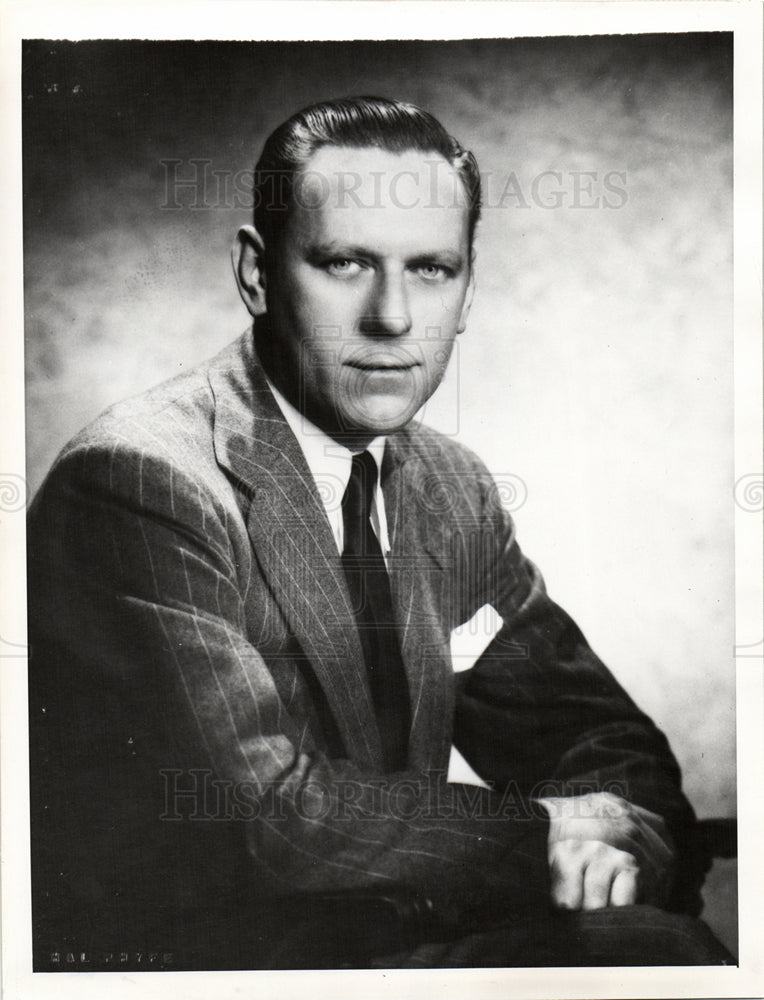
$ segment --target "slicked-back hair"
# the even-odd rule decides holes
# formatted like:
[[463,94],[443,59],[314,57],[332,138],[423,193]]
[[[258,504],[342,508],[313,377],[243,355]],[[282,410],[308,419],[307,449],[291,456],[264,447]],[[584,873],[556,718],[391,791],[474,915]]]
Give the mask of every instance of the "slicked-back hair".
[[294,201],[295,178],[314,153],[324,146],[340,146],[360,148],[378,148],[393,153],[412,151],[442,156],[455,170],[463,185],[468,209],[468,236],[471,251],[481,206],[481,187],[479,171],[475,157],[450,135],[435,117],[415,105],[376,97],[350,97],[317,103],[296,113],[276,129],[267,139],[254,171],[254,224],[266,245],[266,269],[272,251],[276,249]]

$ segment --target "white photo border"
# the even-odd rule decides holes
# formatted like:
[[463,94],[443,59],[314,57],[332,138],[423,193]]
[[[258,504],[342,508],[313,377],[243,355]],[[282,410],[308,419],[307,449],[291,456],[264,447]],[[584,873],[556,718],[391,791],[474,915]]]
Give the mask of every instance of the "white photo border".
[[[23,288],[21,206],[20,42],[22,38],[299,39],[465,38],[701,31],[734,31],[735,153],[735,481],[761,493],[761,349],[762,5],[744,0],[724,2],[508,2],[504,0],[309,0],[168,4],[136,2],[124,4],[23,3],[3,2],[0,29],[5,179],[1,192],[6,248],[2,273],[3,324],[1,490],[12,489],[13,477],[24,477]],[[764,764],[762,656],[761,522],[738,504],[736,508],[737,704],[739,778],[740,960],[739,968],[553,969],[513,969],[362,972],[96,973],[31,973],[25,637],[25,569],[23,515],[4,515],[0,520],[0,544],[4,564],[0,582],[0,666],[2,718],[2,970],[4,995],[10,998],[78,996],[147,997],[181,996],[186,1000],[256,994],[258,998],[312,996],[417,997],[426,992],[444,997],[635,997],[756,997],[764,993],[764,923],[760,914],[764,888],[762,838],[764,823]]]

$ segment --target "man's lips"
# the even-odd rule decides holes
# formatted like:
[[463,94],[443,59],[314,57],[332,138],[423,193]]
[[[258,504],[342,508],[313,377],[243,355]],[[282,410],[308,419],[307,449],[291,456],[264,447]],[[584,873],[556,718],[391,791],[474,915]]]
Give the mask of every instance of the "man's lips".
[[409,370],[419,365],[419,362],[412,358],[398,358],[385,356],[383,357],[374,357],[352,358],[344,361],[344,365],[358,370],[374,372],[379,371],[388,371],[392,372]]

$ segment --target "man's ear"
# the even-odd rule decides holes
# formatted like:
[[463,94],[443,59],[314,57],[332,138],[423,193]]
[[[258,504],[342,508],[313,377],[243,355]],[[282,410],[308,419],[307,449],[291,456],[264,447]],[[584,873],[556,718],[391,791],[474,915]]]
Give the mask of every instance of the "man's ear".
[[475,288],[475,274],[474,263],[471,263],[469,280],[465,297],[461,310],[457,327],[457,334],[461,334],[465,331],[468,317],[474,296]]
[[238,289],[242,299],[252,317],[263,315],[266,311],[265,286],[265,276],[263,267],[264,253],[264,243],[255,228],[249,224],[240,228],[235,238],[232,248],[232,262]]

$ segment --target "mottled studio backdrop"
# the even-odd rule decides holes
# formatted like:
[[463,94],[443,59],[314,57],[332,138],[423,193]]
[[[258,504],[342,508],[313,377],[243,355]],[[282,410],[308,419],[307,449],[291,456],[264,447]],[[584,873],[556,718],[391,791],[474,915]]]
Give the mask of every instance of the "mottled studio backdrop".
[[210,356],[248,325],[228,263],[235,228],[249,219],[249,170],[266,134],[289,113],[319,98],[363,92],[403,98],[432,110],[478,157],[486,182],[486,205],[478,242],[478,290],[467,333],[460,339],[449,379],[427,409],[426,420],[473,446],[510,488],[522,545],[544,571],[551,594],[570,611],[616,675],[667,732],[685,771],[687,790],[701,816],[735,812],[732,511],[731,46],[727,35],[658,36],[439,43],[26,43],[23,85],[24,119],[28,477],[34,490],[65,440],[106,406]]

